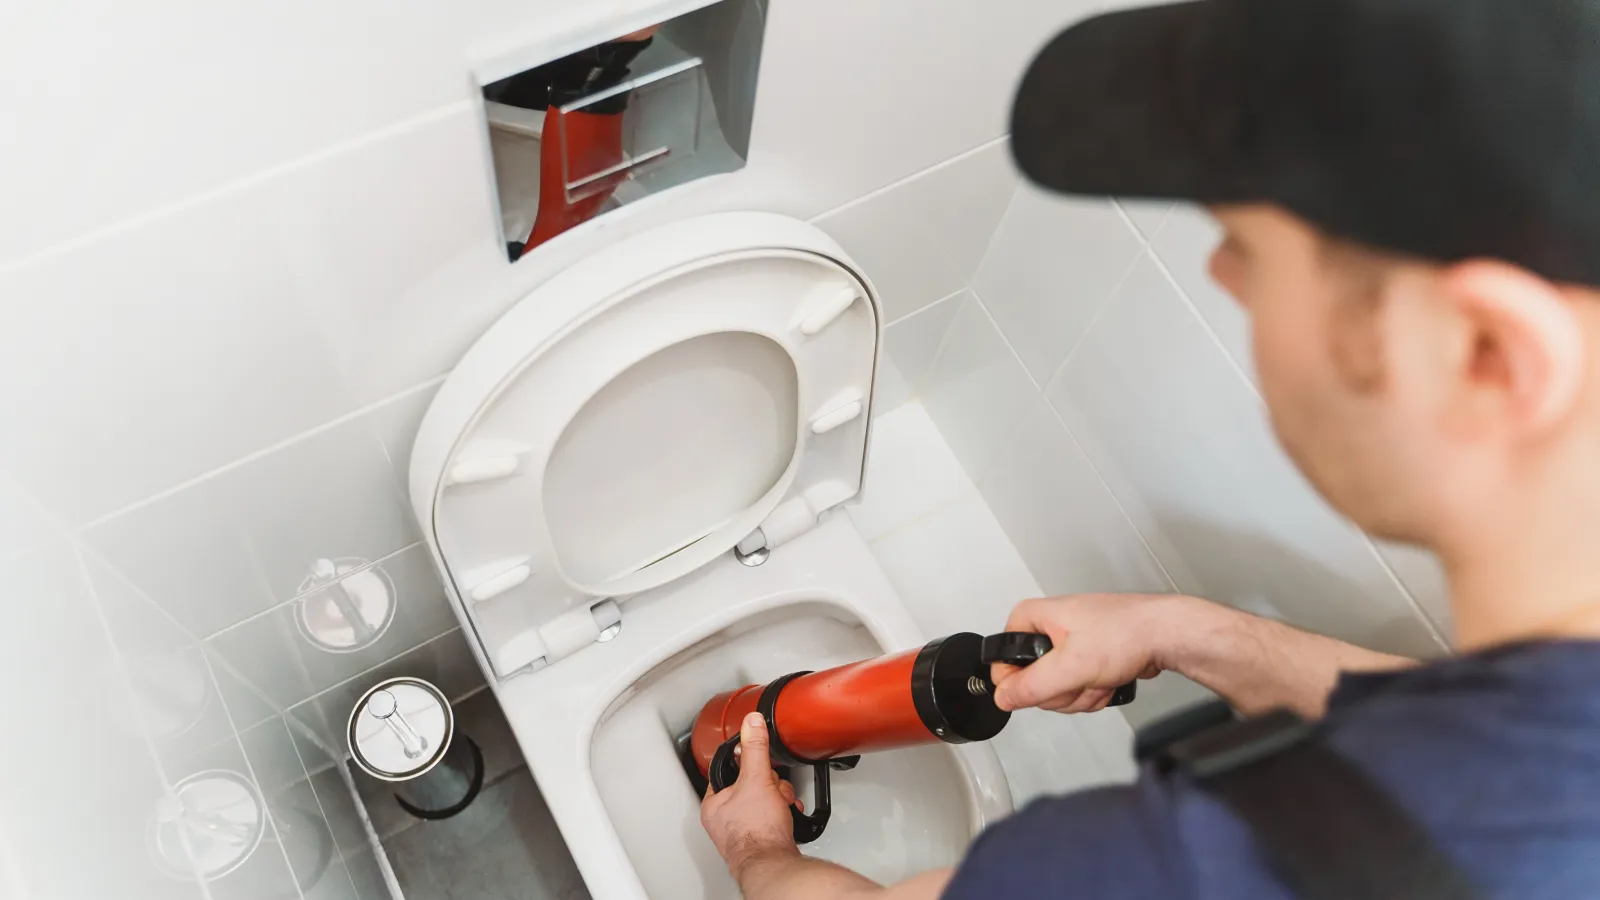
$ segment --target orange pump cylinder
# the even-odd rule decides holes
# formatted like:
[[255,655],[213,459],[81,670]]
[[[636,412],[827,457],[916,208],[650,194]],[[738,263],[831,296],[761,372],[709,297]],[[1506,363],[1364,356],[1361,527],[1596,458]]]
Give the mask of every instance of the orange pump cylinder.
[[[858,662],[800,676],[785,684],[778,694],[771,717],[779,738],[791,754],[809,760],[820,760],[941,741],[922,720],[912,696],[913,671],[923,648]],[[721,743],[739,733],[743,717],[757,710],[765,685],[749,685],[713,697],[702,709],[693,726],[690,746],[701,773],[708,772],[712,756]]]

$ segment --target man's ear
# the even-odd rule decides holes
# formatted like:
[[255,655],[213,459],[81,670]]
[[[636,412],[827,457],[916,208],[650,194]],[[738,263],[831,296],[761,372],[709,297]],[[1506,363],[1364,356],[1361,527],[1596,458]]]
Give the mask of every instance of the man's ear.
[[1439,283],[1443,296],[1463,322],[1468,343],[1462,350],[1458,383],[1462,405],[1457,411],[1473,431],[1494,426],[1525,435],[1542,431],[1564,418],[1577,400],[1584,379],[1585,351],[1581,328],[1568,299],[1556,286],[1525,270],[1496,261],[1470,261],[1451,266],[1441,274]]

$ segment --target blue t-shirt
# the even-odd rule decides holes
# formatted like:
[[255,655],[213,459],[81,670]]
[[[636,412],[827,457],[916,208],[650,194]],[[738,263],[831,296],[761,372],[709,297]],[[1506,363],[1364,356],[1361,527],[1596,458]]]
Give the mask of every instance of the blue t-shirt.
[[[1600,897],[1600,643],[1571,641],[1528,644],[1457,658],[1394,674],[1345,676],[1331,698],[1325,737],[1329,744],[1391,794],[1487,897],[1527,899]],[[1247,900],[1292,897],[1269,873],[1247,827],[1225,807],[1191,782],[1144,775],[1134,784],[1039,800],[985,832],[974,843],[944,895],[949,900],[1007,897],[1080,898],[1084,900]]]

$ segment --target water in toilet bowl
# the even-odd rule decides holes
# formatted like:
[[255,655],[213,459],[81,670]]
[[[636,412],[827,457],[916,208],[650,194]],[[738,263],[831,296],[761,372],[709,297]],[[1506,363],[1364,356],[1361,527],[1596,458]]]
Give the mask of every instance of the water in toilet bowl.
[[[657,667],[610,708],[595,732],[590,756],[596,784],[612,822],[646,891],[657,900],[679,897],[737,898],[738,890],[699,824],[699,797],[683,771],[674,744],[707,696],[743,684],[768,681],[788,672],[838,665],[885,651],[860,624],[844,620],[836,608],[819,605],[789,608],[742,623],[738,628],[714,636]],[[833,777],[833,816],[823,837],[802,849],[809,855],[838,862],[880,882],[893,882],[930,868],[953,864],[980,825],[966,774],[950,747],[931,746],[868,755],[856,769]]]

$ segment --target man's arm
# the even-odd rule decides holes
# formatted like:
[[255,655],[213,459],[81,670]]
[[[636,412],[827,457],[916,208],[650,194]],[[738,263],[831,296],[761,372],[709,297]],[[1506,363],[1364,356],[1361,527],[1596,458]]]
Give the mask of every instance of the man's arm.
[[1175,671],[1211,689],[1246,715],[1284,706],[1313,718],[1324,714],[1328,697],[1341,672],[1388,670],[1414,664],[1413,660],[1371,651],[1193,597],[1177,595],[1083,595],[1023,602],[1012,611],[1007,630],[1041,632],[1051,637],[1056,649],[1026,669],[995,666],[996,702],[1005,709],[1036,707],[1064,712],[1082,712],[1103,708],[1115,687],[1137,677],[1149,678],[1163,671]]
[[928,872],[889,888],[832,863],[803,856],[794,841],[789,803],[793,801],[792,787],[780,780],[771,766],[767,731],[760,715],[752,713],[741,723],[740,770],[737,782],[717,794],[708,791],[702,805],[702,823],[747,900],[814,900],[818,898],[843,898],[849,900],[931,900],[938,897],[952,875],[949,869]]
[[838,900],[932,900],[940,895],[952,876],[952,869],[932,870],[895,885],[885,887],[847,869],[823,860],[805,857],[796,850],[791,853],[762,855],[748,861],[739,869],[733,871],[745,900],[815,900],[820,897]]

